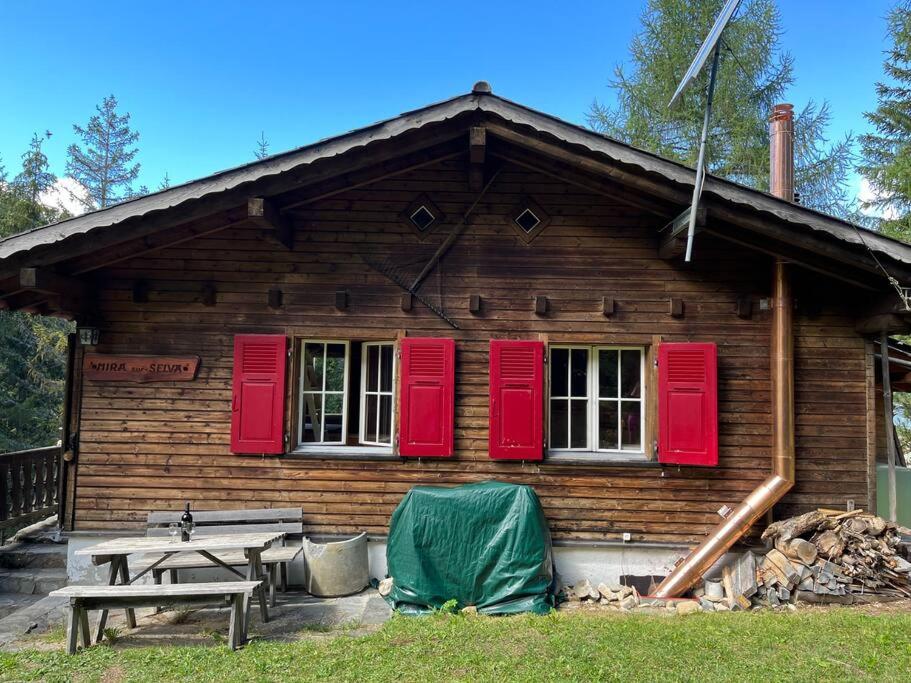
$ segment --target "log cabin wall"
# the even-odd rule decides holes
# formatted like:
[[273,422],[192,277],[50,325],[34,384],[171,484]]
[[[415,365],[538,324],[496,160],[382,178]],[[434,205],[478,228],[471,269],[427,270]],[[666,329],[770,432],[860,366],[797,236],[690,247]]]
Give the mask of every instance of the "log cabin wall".
[[[142,527],[148,511],[179,507],[186,500],[201,509],[300,505],[308,534],[385,533],[391,512],[411,485],[452,485],[492,478],[536,487],[557,540],[615,540],[628,531],[635,541],[692,543],[716,524],[720,505],[737,503],[768,474],[770,457],[769,314],[759,304],[769,291],[770,257],[704,235],[697,237],[695,265],[658,259],[655,216],[516,166],[505,166],[471,219],[470,226],[422,289],[433,301],[441,293],[444,308],[462,329],[453,330],[416,300],[412,312],[402,311],[401,291],[359,257],[429,255],[477,195],[467,188],[467,160],[455,159],[300,207],[290,215],[296,235],[293,252],[280,247],[257,227],[241,225],[98,270],[103,321],[100,353],[197,353],[203,360],[196,381],[147,384],[84,382],[75,515],[76,530]],[[720,462],[716,468],[493,462],[487,456],[488,343],[491,338],[539,338],[544,334],[549,342],[650,345],[656,340],[717,342],[719,364]],[[444,460],[366,461],[232,455],[229,450],[233,334],[259,332],[323,339],[394,339],[398,334],[454,337],[456,344],[455,456]],[[866,357],[863,339],[854,333],[850,297],[815,282],[813,313],[796,315],[797,484],[775,511],[783,516],[818,506],[838,507],[867,497]],[[529,196],[551,216],[550,225],[528,246],[507,220],[522,196]],[[446,223],[423,241],[399,214],[424,192],[446,214]],[[133,282],[148,282],[148,303],[132,302]],[[752,318],[738,318],[735,302],[744,295],[752,300]],[[268,289],[281,288],[284,306],[274,311],[267,306]],[[217,306],[202,305],[203,284],[215,283]],[[668,315],[671,297],[684,300],[683,318]],[[534,295],[548,296],[548,314],[535,315]],[[616,300],[616,314],[606,318],[601,310],[603,296]],[[336,310],[335,291],[348,290],[349,308]],[[482,296],[481,314],[468,312],[471,294]],[[803,278],[797,278],[794,295],[801,301]]]

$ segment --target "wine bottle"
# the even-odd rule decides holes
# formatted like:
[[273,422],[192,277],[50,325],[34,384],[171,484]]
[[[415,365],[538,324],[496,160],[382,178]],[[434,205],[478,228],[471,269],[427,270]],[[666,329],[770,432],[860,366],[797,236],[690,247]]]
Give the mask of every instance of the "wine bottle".
[[190,504],[188,501],[185,505],[185,510],[181,517],[181,540],[185,542],[189,541],[191,537],[190,532],[193,522],[193,518],[190,512]]

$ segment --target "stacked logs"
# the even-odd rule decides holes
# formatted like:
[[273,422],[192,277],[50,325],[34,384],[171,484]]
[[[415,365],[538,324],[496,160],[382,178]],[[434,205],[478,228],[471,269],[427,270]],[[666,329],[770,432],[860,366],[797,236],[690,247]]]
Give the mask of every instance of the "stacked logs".
[[853,602],[852,596],[867,595],[894,597],[911,597],[911,564],[902,557],[902,534],[911,534],[909,530],[861,510],[846,512],[818,509],[799,516],[773,523],[763,532],[762,539],[774,547],[758,562],[756,573],[757,583],[755,594],[750,597],[753,603],[775,606],[785,601],[800,600],[808,602]]

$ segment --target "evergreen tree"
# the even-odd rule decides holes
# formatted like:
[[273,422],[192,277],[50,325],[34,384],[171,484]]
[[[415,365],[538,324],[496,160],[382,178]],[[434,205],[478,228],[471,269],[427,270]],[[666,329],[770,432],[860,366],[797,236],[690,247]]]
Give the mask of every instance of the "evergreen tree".
[[52,187],[56,181],[56,176],[50,172],[48,160],[42,149],[44,140],[35,133],[27,150],[22,154],[22,171],[15,177],[14,186],[18,193],[34,204],[38,203],[40,194]]
[[[595,102],[588,115],[589,124],[597,130],[628,143],[693,166],[698,154],[708,80],[708,65],[695,83],[672,108],[667,107],[672,95],[721,8],[724,0],[649,0],[641,16],[642,27],[630,45],[631,67],[617,66],[611,86],[617,91],[617,105],[612,107]],[[783,100],[788,87],[794,82],[792,57],[778,48],[782,22],[773,0],[744,0],[735,19],[724,31],[706,158],[708,172],[763,190],[768,190],[769,162],[768,118],[774,104]],[[796,188],[803,204],[841,216],[851,215],[853,208],[848,188],[848,175],[853,168],[852,137],[829,144],[825,134],[831,115],[827,104],[818,105],[810,101],[795,115]]]
[[102,104],[96,107],[97,113],[91,117],[85,127],[74,125],[74,131],[81,138],[83,146],[72,144],[68,147],[67,173],[88,189],[88,199],[84,202],[87,209],[104,208],[131,196],[133,181],[139,176],[140,164],[132,162],[139,150],[136,146],[140,134],[130,129],[130,113],[119,114],[117,110],[118,102],[112,95],[103,99]]
[[[52,445],[59,439],[64,387],[66,356],[66,336],[72,329],[71,323],[61,319],[0,310],[0,452]],[[42,140],[35,136],[23,158],[23,168],[12,184],[6,184],[0,173],[0,238],[66,217],[63,212],[40,204],[36,198],[54,182],[47,169],[47,160],[41,149]]]
[[269,156],[270,154],[269,150],[270,146],[270,142],[265,138],[264,131],[261,131],[261,136],[259,140],[257,140],[257,148],[254,152],[255,157],[260,160]]
[[871,208],[881,215],[880,227],[885,232],[896,237],[911,241],[911,2],[903,0],[892,9],[887,18],[890,47],[886,52],[884,66],[885,80],[876,84],[878,103],[877,109],[865,115],[875,131],[861,136],[862,160],[859,170],[872,186],[877,198],[865,203],[865,208]]
[[164,176],[158,187],[159,191],[168,189],[171,185],[171,180],[170,180],[168,172],[166,171]]
[[42,149],[44,140],[35,134],[32,139],[28,149],[22,156],[22,169],[9,185],[5,181],[5,171],[0,176],[0,238],[63,218],[63,212],[40,203],[39,198],[42,193],[53,187],[57,179],[49,170],[48,160]]

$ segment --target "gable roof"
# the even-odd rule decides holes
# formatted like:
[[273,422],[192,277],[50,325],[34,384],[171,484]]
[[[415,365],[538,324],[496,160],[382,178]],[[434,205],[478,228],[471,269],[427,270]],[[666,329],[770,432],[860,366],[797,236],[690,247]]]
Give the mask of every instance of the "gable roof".
[[[402,114],[366,127],[112,206],[5,238],[0,241],[0,266],[11,257],[25,260],[34,249],[58,245],[78,236],[103,232],[129,219],[135,219],[179,208],[191,203],[271,177],[276,177],[293,170],[425,127],[471,113],[492,115],[512,124],[528,127],[561,143],[647,174],[653,174],[668,182],[691,191],[695,180],[694,169],[492,94],[489,89],[476,87],[472,92]],[[845,221],[710,174],[705,180],[703,196],[713,195],[728,202],[763,212],[799,228],[874,252],[878,257],[911,266],[911,245]]]

